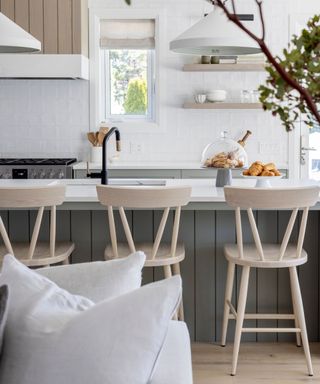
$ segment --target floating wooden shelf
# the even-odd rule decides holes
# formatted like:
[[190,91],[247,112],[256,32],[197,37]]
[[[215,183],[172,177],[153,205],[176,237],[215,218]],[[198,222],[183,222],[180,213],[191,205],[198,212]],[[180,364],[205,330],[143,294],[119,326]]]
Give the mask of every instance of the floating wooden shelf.
[[262,104],[258,103],[230,103],[226,102],[206,103],[200,104],[193,102],[188,102],[184,103],[183,108],[188,109],[211,109],[215,110],[224,109],[230,109],[249,110],[253,109],[258,110],[262,109]]
[[246,64],[188,64],[184,65],[183,70],[189,72],[265,72],[265,64],[248,63]]

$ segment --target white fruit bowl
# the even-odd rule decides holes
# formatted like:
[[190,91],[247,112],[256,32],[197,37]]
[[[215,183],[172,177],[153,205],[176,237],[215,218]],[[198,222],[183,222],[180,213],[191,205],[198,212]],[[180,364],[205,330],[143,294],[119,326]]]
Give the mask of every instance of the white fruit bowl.
[[207,95],[207,100],[210,102],[221,102],[225,101],[227,96],[227,92],[224,90],[212,90],[214,91],[210,91]]

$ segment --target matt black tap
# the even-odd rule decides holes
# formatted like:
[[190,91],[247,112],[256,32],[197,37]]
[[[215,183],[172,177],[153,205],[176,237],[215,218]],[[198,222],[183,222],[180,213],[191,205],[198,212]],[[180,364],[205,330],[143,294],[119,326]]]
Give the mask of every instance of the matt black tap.
[[115,133],[116,137],[116,150],[121,152],[121,148],[120,133],[117,127],[112,127],[105,136],[103,141],[102,148],[102,165],[101,180],[101,184],[103,185],[107,185],[108,183],[108,179],[107,160],[107,144],[109,140],[113,133]]

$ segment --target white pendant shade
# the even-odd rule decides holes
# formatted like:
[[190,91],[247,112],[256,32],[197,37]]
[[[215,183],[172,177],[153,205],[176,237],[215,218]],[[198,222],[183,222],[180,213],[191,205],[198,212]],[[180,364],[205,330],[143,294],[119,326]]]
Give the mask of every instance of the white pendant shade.
[[[221,9],[215,7],[214,11],[202,19],[170,43],[170,49],[175,52],[180,53],[198,55],[221,56],[229,56],[251,54],[260,53],[261,51],[257,44],[239,28],[227,19],[227,17]],[[246,21],[242,22],[250,28],[250,22]]]
[[41,50],[41,43],[35,38],[7,17],[2,13],[0,13],[0,53],[20,53],[37,52]]

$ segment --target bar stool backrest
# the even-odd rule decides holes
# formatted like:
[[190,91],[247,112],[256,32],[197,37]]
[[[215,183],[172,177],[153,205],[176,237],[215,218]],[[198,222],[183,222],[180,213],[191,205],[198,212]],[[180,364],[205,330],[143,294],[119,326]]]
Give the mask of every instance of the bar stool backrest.
[[125,208],[142,209],[164,209],[163,213],[157,233],[153,244],[152,253],[152,259],[155,259],[160,245],[167,222],[170,209],[175,209],[175,214],[171,244],[171,251],[170,255],[174,258],[176,251],[180,222],[181,208],[189,203],[191,194],[191,187],[186,186],[172,187],[120,187],[99,185],[97,188],[98,197],[102,205],[106,206],[108,211],[109,228],[114,258],[118,258],[117,236],[113,209],[115,208],[119,210],[121,221],[130,251],[135,253],[136,249],[132,235],[125,212]]
[[284,236],[281,243],[279,254],[278,261],[282,260],[286,251],[292,231],[296,221],[299,209],[303,210],[299,231],[297,246],[296,257],[300,259],[304,240],[308,216],[309,208],[315,205],[318,200],[320,188],[316,186],[289,188],[245,188],[226,186],[224,190],[227,204],[235,209],[236,227],[237,241],[239,256],[241,259],[245,259],[243,248],[242,223],[241,218],[241,210],[246,210],[256,248],[261,261],[265,261],[265,257],[261,241],[252,209],[259,209],[266,210],[270,209],[281,210],[283,209],[292,211]]
[[[0,209],[21,208],[38,208],[38,212],[32,234],[27,258],[32,260],[37,243],[42,221],[44,210],[46,207],[50,207],[50,257],[54,257],[55,253],[56,233],[56,206],[60,205],[64,202],[65,196],[65,186],[59,185],[53,185],[55,186],[32,187],[4,187],[0,188]],[[14,250],[3,222],[3,221],[0,215],[0,233],[8,253],[14,254]]]

